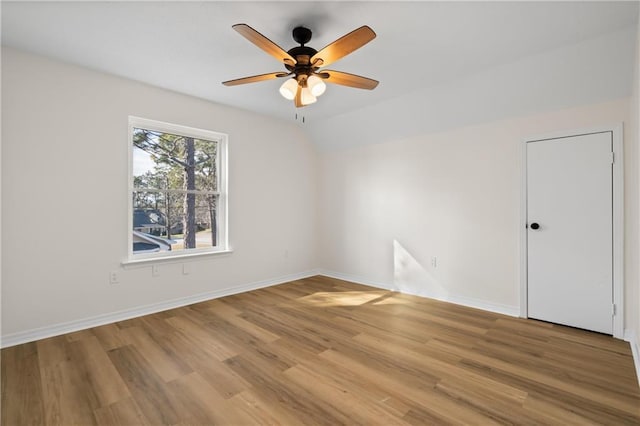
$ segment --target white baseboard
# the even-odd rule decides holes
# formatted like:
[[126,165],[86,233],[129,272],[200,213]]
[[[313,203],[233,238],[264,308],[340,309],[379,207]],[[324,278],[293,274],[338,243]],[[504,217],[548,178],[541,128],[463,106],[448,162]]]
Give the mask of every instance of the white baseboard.
[[[519,317],[520,313],[519,307],[495,303],[482,300],[465,297],[450,295],[443,297],[429,297],[421,294],[413,293],[406,293],[447,302],[455,304],[492,312],[514,317]],[[368,280],[361,277],[322,269],[318,269],[317,274],[329,277],[343,280],[387,290],[397,291],[392,284]]]
[[351,282],[368,286],[386,290],[391,291],[395,291],[393,285],[386,283],[373,281],[356,276],[323,269],[318,269],[317,274],[319,275]]
[[640,386],[640,343],[638,340],[636,332],[633,330],[626,329],[624,333],[624,340],[629,342],[632,352],[635,367],[636,375]]
[[224,289],[207,292],[162,302],[91,317],[10,334],[1,336],[0,341],[0,347],[4,348],[41,339],[112,323],[188,305],[235,294],[272,286],[313,276],[318,275],[318,271],[313,270],[260,281]]
[[449,296],[446,298],[438,299],[440,300],[456,304],[492,312],[514,317],[520,317],[520,311],[519,307],[491,302],[477,299],[457,296]]

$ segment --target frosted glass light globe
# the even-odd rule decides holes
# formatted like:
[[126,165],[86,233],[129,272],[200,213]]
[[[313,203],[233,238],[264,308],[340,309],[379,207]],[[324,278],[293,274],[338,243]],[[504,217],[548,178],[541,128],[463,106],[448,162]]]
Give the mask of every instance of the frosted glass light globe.
[[315,75],[310,75],[307,80],[307,86],[310,90],[312,95],[317,97],[322,95],[326,89],[326,85],[323,80],[319,77]]
[[306,87],[302,89],[301,96],[301,101],[302,105],[308,105],[316,102],[317,98],[312,94],[308,87]]
[[288,100],[292,100],[295,98],[298,86],[298,82],[292,78],[284,82],[280,87],[279,91],[282,96]]

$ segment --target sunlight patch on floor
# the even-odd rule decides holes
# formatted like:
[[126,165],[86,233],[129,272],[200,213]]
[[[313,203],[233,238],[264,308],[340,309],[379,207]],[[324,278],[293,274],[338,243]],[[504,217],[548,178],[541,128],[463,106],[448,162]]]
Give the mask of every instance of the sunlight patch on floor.
[[382,297],[388,292],[384,291],[370,291],[366,292],[356,291],[348,291],[346,292],[318,292],[298,299],[299,302],[315,306],[323,307],[338,306],[359,306],[361,305]]
[[410,304],[414,303],[410,301],[402,298],[402,296],[389,296],[391,297],[387,297],[382,300],[374,302],[373,305],[390,305]]

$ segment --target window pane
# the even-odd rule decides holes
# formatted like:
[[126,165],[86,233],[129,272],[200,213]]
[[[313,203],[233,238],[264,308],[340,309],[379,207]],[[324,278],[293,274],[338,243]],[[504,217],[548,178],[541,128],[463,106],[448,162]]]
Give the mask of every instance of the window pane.
[[158,251],[175,251],[202,248],[209,248],[217,246],[218,236],[218,226],[217,222],[219,197],[215,195],[190,194],[177,192],[169,193],[163,192],[133,191],[133,228],[134,254]]
[[132,187],[129,194],[131,202],[129,214],[133,224],[131,229],[127,230],[133,242],[130,260],[164,258],[192,251],[197,254],[227,250],[228,232],[224,227],[227,221],[218,222],[217,218],[226,218],[226,179],[227,135],[211,131],[129,116],[131,140],[132,165],[129,177]]
[[147,188],[181,190],[200,190],[217,191],[218,174],[217,161],[218,142],[137,128],[133,128],[133,181],[135,188]]
[[[209,195],[181,194],[182,210],[180,213],[180,237],[178,243],[180,249],[195,248],[213,247],[217,245],[217,213],[218,195]],[[193,211],[193,214],[188,214],[189,211]]]

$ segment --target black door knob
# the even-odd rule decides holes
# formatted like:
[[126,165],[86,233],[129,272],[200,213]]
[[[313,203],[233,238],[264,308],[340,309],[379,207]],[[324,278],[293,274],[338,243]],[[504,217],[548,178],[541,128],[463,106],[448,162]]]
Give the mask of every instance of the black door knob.
[[534,222],[535,223],[531,223],[530,226],[531,229],[536,230],[540,228],[540,225],[539,224]]

